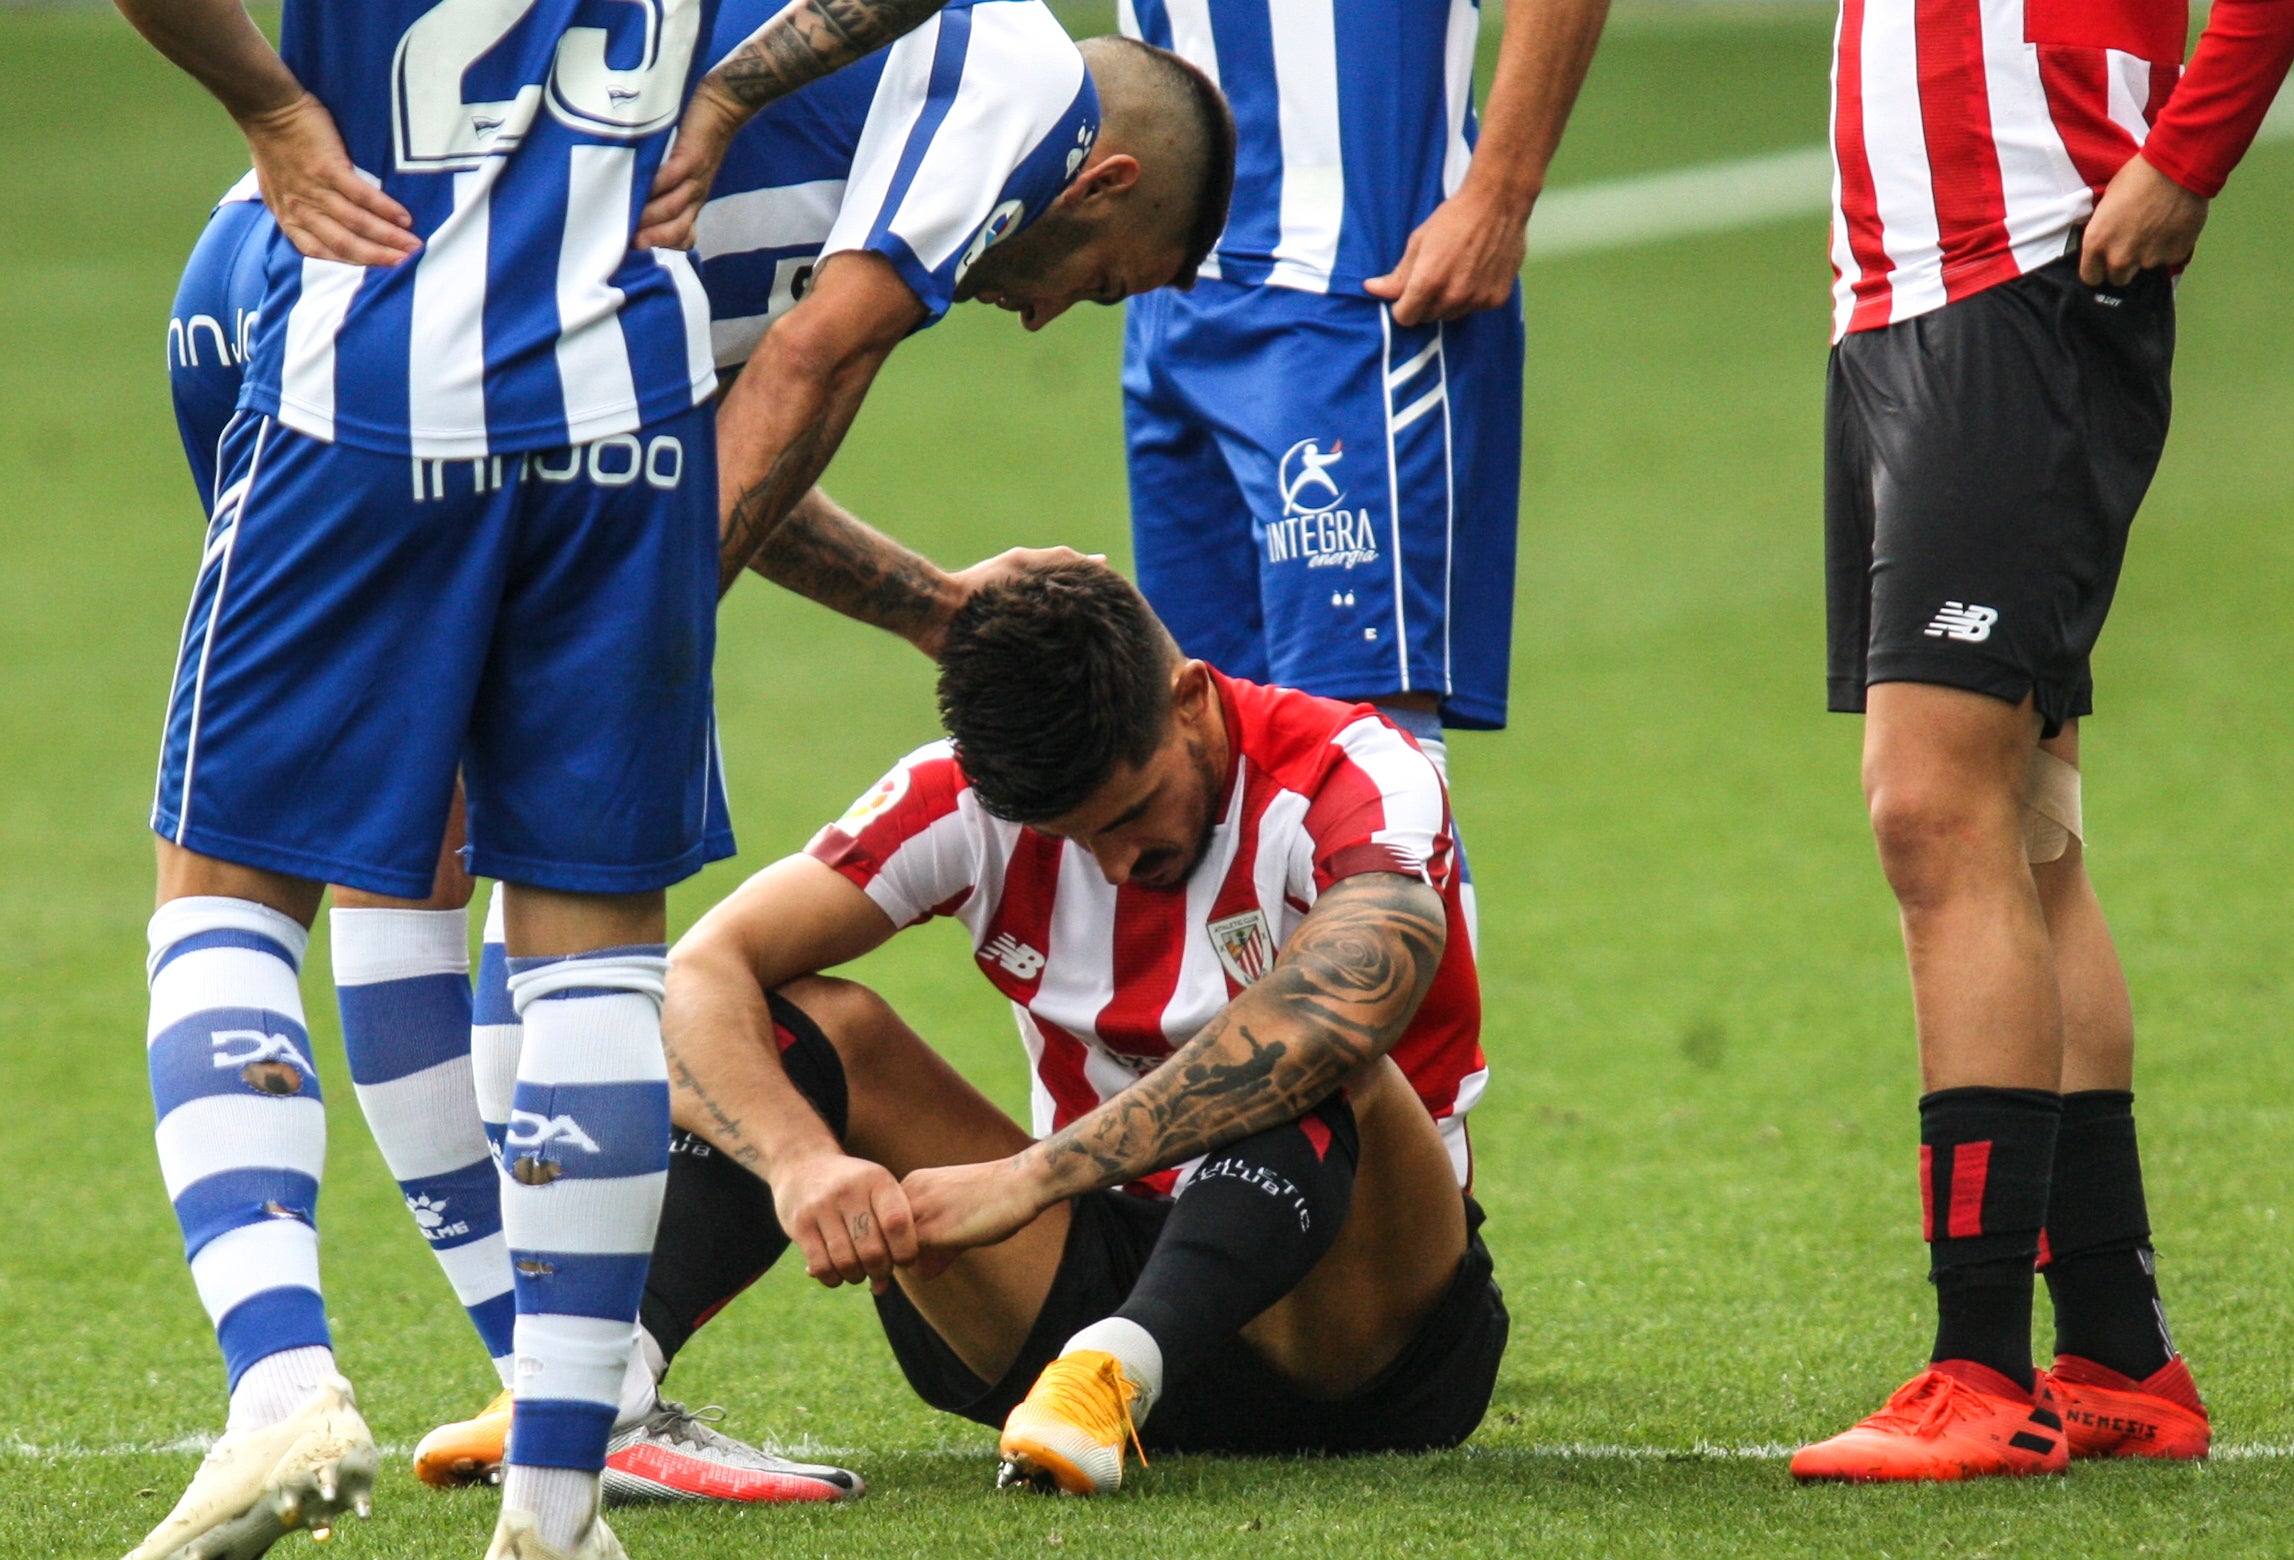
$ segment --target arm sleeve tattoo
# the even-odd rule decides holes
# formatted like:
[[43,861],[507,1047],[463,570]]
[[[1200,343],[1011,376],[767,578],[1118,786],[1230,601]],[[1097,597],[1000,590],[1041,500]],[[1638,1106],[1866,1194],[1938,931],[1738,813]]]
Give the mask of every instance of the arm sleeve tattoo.
[[807,492],[765,539],[749,566],[774,583],[849,617],[913,640],[937,623],[946,609],[947,577],[929,561],[845,512],[816,487]]
[[1425,883],[1396,874],[1370,873],[1345,879],[1327,891],[1295,932],[1274,968],[1147,1077],[1037,1146],[1060,1196],[1119,1184],[1304,1114],[1399,1041],[1435,976],[1446,942],[1446,914],[1441,898]]
[[915,29],[940,9],[946,0],[804,0],[772,19],[712,70],[712,78],[725,92],[751,112],[816,80]]

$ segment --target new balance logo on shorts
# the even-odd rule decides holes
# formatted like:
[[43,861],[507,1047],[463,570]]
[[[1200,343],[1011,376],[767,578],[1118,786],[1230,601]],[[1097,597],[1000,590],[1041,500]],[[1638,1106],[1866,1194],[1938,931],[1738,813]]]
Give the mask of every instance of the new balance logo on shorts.
[[1959,642],[1978,643],[1987,640],[2000,615],[1998,609],[1948,600],[1925,630],[1926,637],[1947,637]]

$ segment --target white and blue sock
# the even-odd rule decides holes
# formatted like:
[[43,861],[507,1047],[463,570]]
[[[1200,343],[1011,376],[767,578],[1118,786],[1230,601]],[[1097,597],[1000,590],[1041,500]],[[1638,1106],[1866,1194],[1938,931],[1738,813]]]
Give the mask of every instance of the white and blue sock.
[[471,1020],[471,1050],[476,1101],[485,1132],[499,1164],[514,1094],[523,1029],[510,993],[508,960],[505,944],[503,886],[494,884],[484,931]]
[[506,1384],[509,1380],[515,1310],[508,1247],[502,1233],[497,1173],[475,1097],[472,1070],[472,1009],[465,910],[338,908],[331,912],[332,953],[345,1047],[356,1092],[373,1136],[417,1224]]
[[319,1079],[312,1065],[298,982],[308,934],[293,918],[248,900],[191,896],[162,905],[150,922],[148,1060],[160,1167],[181,1228],[196,1288],[216,1330],[232,1392],[231,1430],[258,1428],[283,1418],[335,1370],[320,1284],[315,1209],[325,1157],[326,1127]]
[[670,1129],[667,1072],[660,1039],[660,1010],[667,967],[665,945],[609,948],[571,957],[510,959],[510,988],[525,1029],[504,1153],[503,1209],[516,1283],[516,1408],[508,1450],[504,1508],[534,1512],[546,1542],[569,1547],[587,1524],[624,1384],[667,1177]]

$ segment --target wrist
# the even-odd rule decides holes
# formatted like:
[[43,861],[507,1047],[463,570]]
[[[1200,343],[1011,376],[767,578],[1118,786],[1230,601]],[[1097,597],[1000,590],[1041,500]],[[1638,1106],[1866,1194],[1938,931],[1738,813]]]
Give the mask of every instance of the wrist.
[[290,77],[283,83],[269,85],[270,89],[225,105],[242,132],[250,141],[275,135],[290,128],[300,116],[311,95]]
[[1505,221],[1525,228],[1544,186],[1544,170],[1522,164],[1504,165],[1477,152],[1453,200],[1463,201],[1491,221]]
[[1013,1179],[1025,1192],[1038,1213],[1057,1203],[1096,1189],[1095,1185],[1077,1181],[1072,1169],[1083,1164],[1083,1156],[1073,1154],[1055,1155],[1049,1151],[1050,1139],[1038,1141],[1005,1162]]

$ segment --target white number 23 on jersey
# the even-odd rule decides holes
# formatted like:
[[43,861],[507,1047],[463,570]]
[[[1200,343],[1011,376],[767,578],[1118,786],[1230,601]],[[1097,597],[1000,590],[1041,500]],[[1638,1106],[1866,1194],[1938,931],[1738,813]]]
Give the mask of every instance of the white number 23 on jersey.
[[546,100],[551,115],[576,130],[617,139],[637,139],[669,127],[677,116],[701,21],[702,0],[618,0],[641,13],[644,32],[641,60],[633,68],[615,69],[607,63],[609,32],[599,27],[570,27],[560,39],[545,82],[522,86],[506,101],[466,101],[463,78],[512,31],[538,0],[441,0],[406,29],[397,47],[392,76],[396,165],[402,172],[466,168],[514,149]]

